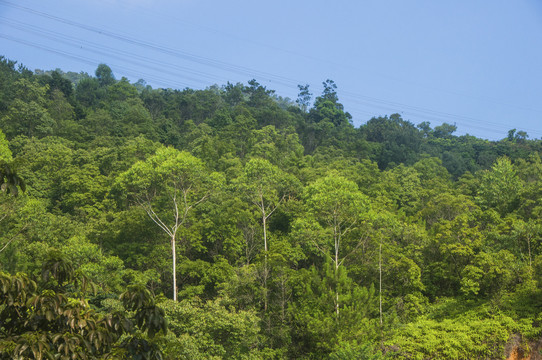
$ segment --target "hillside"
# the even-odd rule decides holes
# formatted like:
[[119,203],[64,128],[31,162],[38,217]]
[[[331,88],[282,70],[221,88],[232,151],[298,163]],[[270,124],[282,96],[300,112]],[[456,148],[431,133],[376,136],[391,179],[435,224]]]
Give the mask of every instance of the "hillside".
[[499,142],[454,135],[455,125],[414,124],[397,114],[374,118],[357,128],[341,103],[333,80],[325,80],[323,93],[315,96],[303,85],[297,101],[286,100],[253,80],[245,84],[217,85],[204,90],[153,89],[142,81],[117,80],[108,65],[99,65],[94,76],[58,71],[32,72],[2,57],[0,63],[0,308],[0,359],[39,358],[39,354],[69,354],[77,358],[121,358],[141,354],[154,359],[459,359],[505,359],[511,352],[528,354],[541,337],[542,237],[542,142],[512,128]]

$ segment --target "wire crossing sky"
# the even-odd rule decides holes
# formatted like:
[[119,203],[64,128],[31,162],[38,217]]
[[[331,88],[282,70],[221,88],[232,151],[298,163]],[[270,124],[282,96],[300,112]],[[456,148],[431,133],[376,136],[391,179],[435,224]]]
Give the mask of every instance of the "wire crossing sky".
[[76,1],[0,0],[0,54],[32,69],[73,71],[93,74],[98,64],[107,63],[119,80],[123,75],[134,82],[141,78],[154,87],[203,89],[214,84],[245,82],[253,78],[282,97],[297,98],[297,84],[308,84],[315,97],[321,93],[323,80],[332,79],[338,86],[338,96],[358,127],[372,117],[396,113],[415,124],[427,121],[434,127],[446,122],[457,126],[457,135],[468,134],[493,140],[505,138],[509,129],[525,130],[531,139],[542,137],[542,4],[539,0],[410,1],[394,0],[335,1],[307,0],[262,2],[243,0],[221,1],[175,0],[84,0]]

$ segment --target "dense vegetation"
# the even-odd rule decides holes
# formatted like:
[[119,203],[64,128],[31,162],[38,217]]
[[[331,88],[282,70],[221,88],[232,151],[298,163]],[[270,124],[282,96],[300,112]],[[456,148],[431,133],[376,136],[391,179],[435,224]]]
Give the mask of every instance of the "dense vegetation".
[[56,71],[33,73],[1,57],[0,74],[0,358],[71,359],[111,358],[218,359],[503,359],[507,342],[526,349],[541,336],[542,262],[542,181],[541,140],[529,140],[526,132],[511,130],[502,141],[488,141],[469,136],[454,136],[455,125],[413,124],[396,114],[373,118],[356,129],[338,98],[334,82],[324,81],[324,92],[313,100],[308,86],[301,86],[298,101],[285,100],[254,81],[199,90],[153,89],[142,81],[116,80],[110,68],[102,64],[93,76]]

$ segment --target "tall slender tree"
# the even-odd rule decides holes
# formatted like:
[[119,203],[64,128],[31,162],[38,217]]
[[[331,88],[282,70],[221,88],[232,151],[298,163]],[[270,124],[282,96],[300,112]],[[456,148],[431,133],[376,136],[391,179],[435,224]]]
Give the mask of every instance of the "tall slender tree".
[[172,148],[159,148],[155,154],[146,160],[138,162],[125,172],[119,176],[118,183],[128,194],[135,204],[143,208],[152,221],[164,232],[168,235],[171,245],[173,281],[172,289],[174,301],[177,301],[176,255],[176,249],[178,233],[181,227],[187,226],[189,213],[197,206],[208,198],[210,193],[209,176],[202,161],[186,152],[180,152]]
[[344,264],[346,259],[354,253],[367,239],[367,232],[363,231],[363,213],[368,210],[369,202],[367,197],[360,192],[356,184],[338,175],[334,174],[317,180],[307,187],[304,195],[309,214],[324,233],[329,235],[319,239],[312,239],[314,246],[332,262],[336,286],[335,291],[335,302],[334,306],[337,319],[339,318],[340,306],[339,271]]
[[244,172],[240,179],[239,185],[246,198],[257,208],[261,217],[263,233],[264,257],[264,274],[263,278],[264,282],[264,307],[267,311],[267,280],[269,271],[267,266],[268,248],[268,219],[288,197],[292,192],[295,187],[295,179],[282,171],[277,167],[265,159],[253,158],[245,166]]

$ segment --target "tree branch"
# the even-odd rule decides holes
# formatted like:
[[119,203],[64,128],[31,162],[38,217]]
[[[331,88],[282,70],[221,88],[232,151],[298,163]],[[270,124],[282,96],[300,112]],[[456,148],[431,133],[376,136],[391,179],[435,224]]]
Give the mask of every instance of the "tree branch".
[[361,245],[366,242],[369,237],[365,235],[369,234],[367,230],[364,235],[361,237],[356,246],[352,251],[343,257],[339,264],[340,267],[346,259],[348,257],[358,250]]
[[21,232],[25,230],[28,225],[29,224],[25,224],[25,226],[21,229],[14,235],[12,237],[0,250],[0,253],[4,251],[7,247]]

